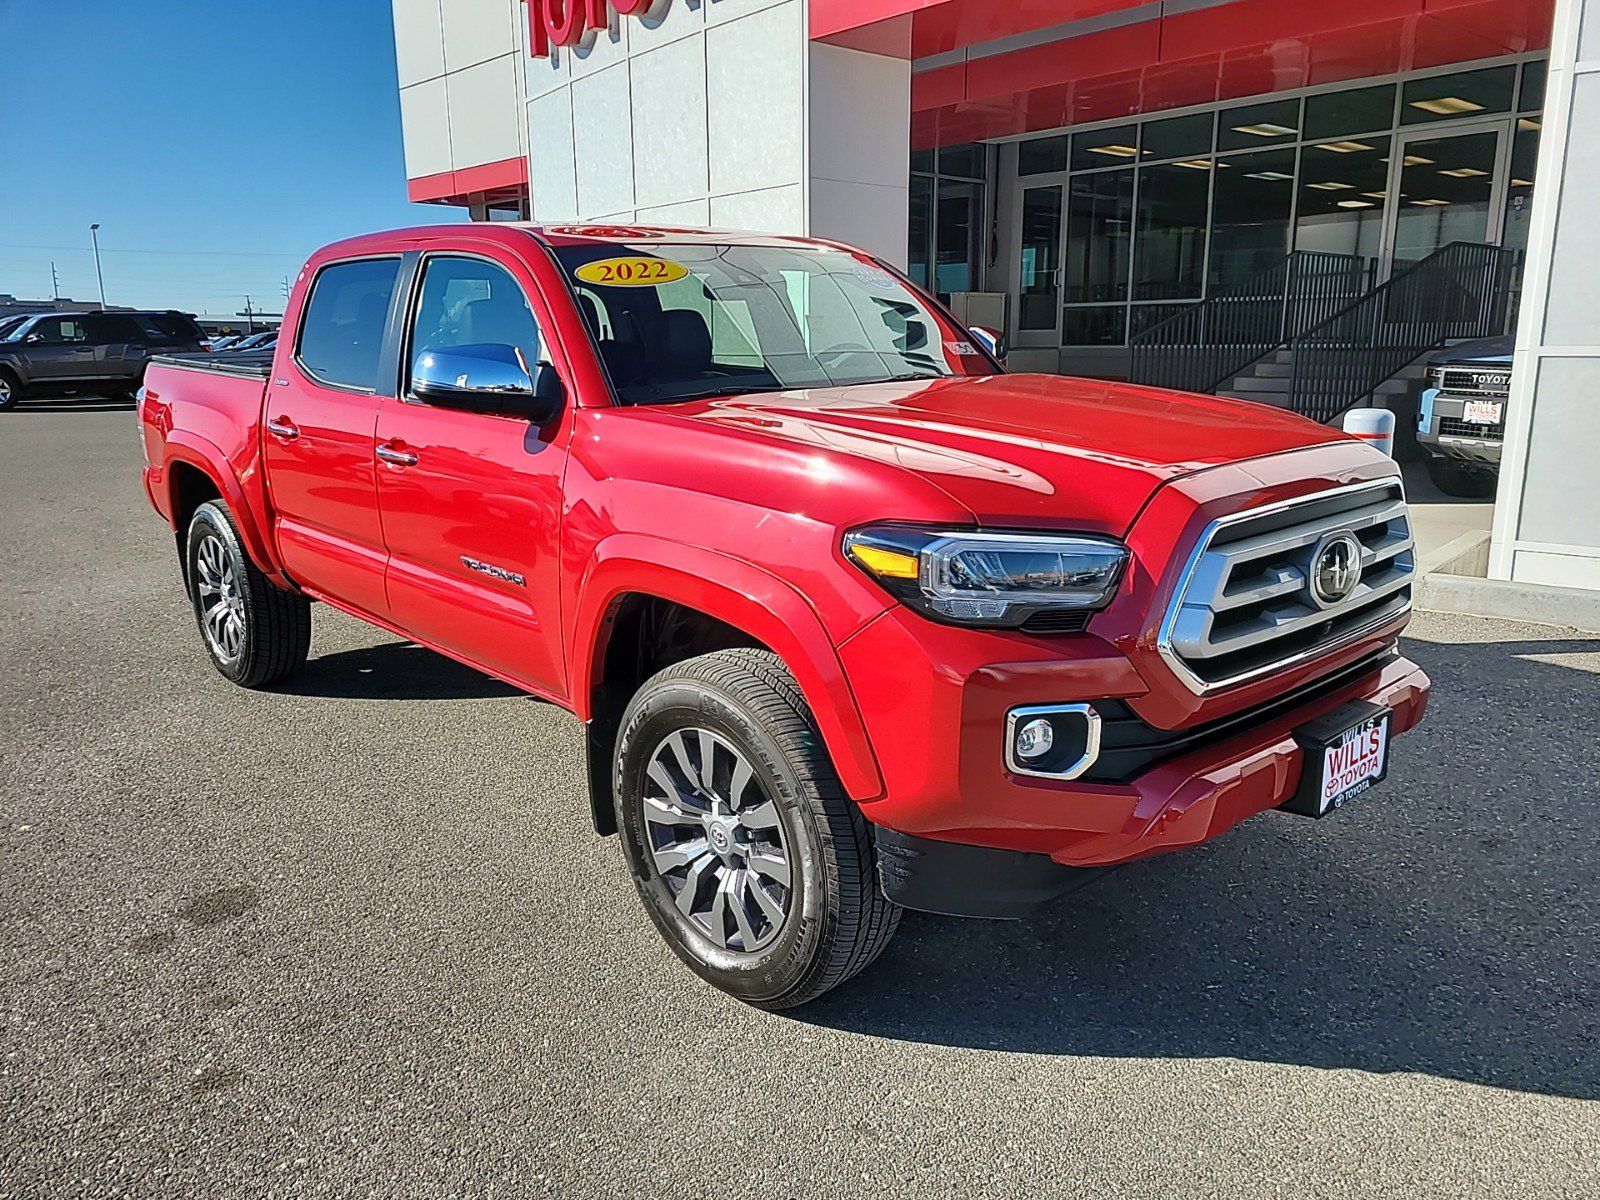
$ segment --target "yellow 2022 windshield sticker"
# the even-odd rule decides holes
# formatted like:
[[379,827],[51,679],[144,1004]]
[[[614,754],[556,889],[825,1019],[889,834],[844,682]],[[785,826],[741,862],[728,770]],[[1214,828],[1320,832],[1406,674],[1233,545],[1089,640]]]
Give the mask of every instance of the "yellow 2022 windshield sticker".
[[574,272],[577,279],[586,283],[605,286],[640,287],[653,287],[685,278],[689,273],[686,267],[666,259],[643,256],[623,256],[598,260],[581,265]]

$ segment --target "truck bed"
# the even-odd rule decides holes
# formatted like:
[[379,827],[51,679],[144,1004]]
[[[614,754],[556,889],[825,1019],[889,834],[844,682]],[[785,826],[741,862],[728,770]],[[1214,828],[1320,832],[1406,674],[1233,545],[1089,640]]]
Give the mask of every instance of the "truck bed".
[[171,366],[263,380],[269,377],[274,357],[273,350],[233,353],[224,352],[208,353],[190,353],[153,356],[151,362]]

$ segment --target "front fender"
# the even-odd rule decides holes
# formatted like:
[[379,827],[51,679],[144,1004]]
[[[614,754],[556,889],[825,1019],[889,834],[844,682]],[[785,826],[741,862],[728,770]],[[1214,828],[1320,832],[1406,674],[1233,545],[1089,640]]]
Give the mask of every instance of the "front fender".
[[215,486],[231,510],[245,550],[259,569],[281,587],[291,587],[269,542],[263,535],[262,524],[257,507],[251,502],[224,452],[209,440],[191,431],[174,429],[167,436],[164,446],[163,477],[167,491],[166,515],[176,531],[178,507],[172,465],[180,462],[200,470]]
[[630,592],[650,595],[702,612],[751,636],[780,656],[804,695],[848,795],[859,802],[883,795],[882,779],[856,703],[833,644],[813,609],[798,591],[757,566],[714,551],[641,534],[615,534],[598,544],[580,586],[573,628],[571,697],[577,714],[586,721],[592,717],[592,701],[616,600]]

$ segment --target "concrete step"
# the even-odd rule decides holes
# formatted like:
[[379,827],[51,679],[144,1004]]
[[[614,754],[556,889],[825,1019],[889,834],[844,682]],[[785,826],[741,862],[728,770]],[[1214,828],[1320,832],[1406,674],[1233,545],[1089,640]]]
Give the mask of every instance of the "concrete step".
[[1270,376],[1246,375],[1238,377],[1232,381],[1232,386],[1235,390],[1252,393],[1285,393],[1290,389],[1291,380],[1285,376],[1274,377]]
[[1258,362],[1252,369],[1253,374],[1260,377],[1286,378],[1291,375],[1293,368],[1292,361],[1282,362],[1273,360]]

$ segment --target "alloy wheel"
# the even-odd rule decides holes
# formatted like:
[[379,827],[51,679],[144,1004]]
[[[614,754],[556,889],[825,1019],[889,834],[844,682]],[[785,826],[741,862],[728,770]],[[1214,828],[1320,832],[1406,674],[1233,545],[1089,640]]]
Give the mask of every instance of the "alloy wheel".
[[11,402],[13,398],[13,387],[9,378],[4,374],[0,372],[0,407],[8,406]]
[[722,736],[705,728],[676,730],[660,743],[649,760],[641,803],[647,844],[656,870],[669,889],[678,910],[718,947],[751,954],[769,945],[781,932],[793,901],[795,882],[786,837],[776,804],[766,792],[746,757]]
[[217,533],[207,533],[200,541],[195,555],[196,577],[202,628],[208,643],[215,654],[227,664],[238,662],[243,652],[245,640],[245,616],[243,596],[228,547]]

